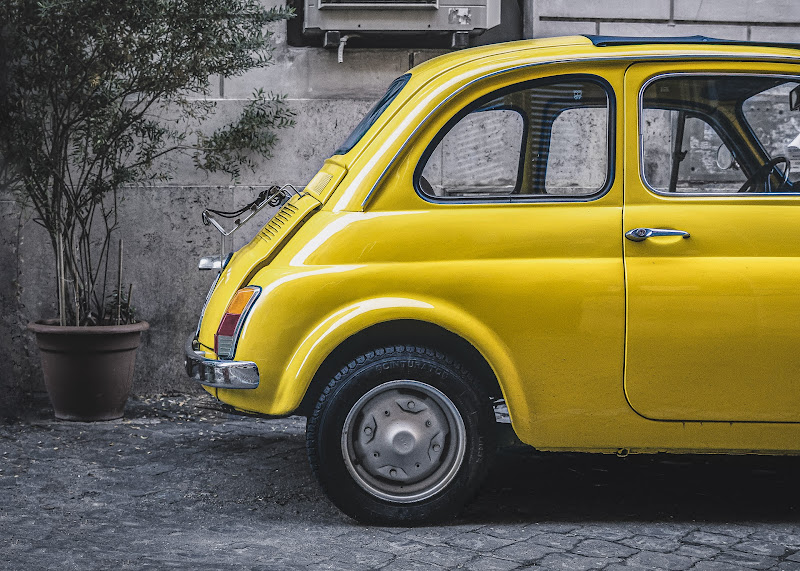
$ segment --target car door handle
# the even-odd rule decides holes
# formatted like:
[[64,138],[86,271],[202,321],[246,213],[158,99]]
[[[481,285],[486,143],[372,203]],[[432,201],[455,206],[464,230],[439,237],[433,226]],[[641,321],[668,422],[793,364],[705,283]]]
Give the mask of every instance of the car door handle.
[[630,240],[636,242],[640,242],[652,237],[679,236],[685,239],[689,238],[690,234],[687,232],[679,230],[655,228],[635,228],[625,233],[625,237]]

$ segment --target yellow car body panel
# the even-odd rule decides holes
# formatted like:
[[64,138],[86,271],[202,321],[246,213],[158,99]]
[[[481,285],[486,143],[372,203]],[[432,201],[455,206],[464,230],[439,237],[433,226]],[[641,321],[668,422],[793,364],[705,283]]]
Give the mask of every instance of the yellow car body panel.
[[[800,197],[733,197],[720,207],[720,198],[664,197],[647,188],[640,170],[638,103],[641,86],[656,73],[794,73],[800,52],[774,47],[699,45],[640,45],[596,47],[585,37],[519,42],[454,53],[417,66],[400,93],[348,153],[332,157],[293,205],[301,214],[271,244],[259,237],[234,255],[209,301],[199,333],[199,343],[209,350],[228,302],[239,287],[259,286],[262,290],[242,329],[234,359],[256,362],[261,380],[256,389],[210,389],[219,399],[241,410],[276,415],[295,412],[327,357],[350,338],[372,326],[406,320],[436,325],[471,344],[492,369],[509,409],[514,430],[521,440],[543,450],[797,453],[800,447],[800,362],[796,358],[796,316],[800,316],[800,224],[796,223]],[[561,75],[598,77],[611,89],[612,178],[601,196],[585,200],[449,203],[425,200],[414,189],[415,168],[438,133],[464,105],[496,90],[528,80]],[[692,227],[690,241],[672,237],[639,243],[625,241],[623,234],[635,226]],[[715,352],[714,332],[723,331],[728,353]],[[690,289],[674,276],[697,275]],[[753,360],[760,351],[769,361]]]
[[[625,228],[645,226],[678,228],[691,233],[691,239],[667,237],[625,244],[628,301],[627,328],[626,392],[632,407],[645,417],[660,420],[800,422],[800,320],[800,196],[780,195],[708,197],[660,195],[648,189],[637,168],[626,171]],[[637,100],[640,86],[653,77],[685,73],[768,74],[799,74],[800,66],[711,63],[635,64],[626,71],[626,97]],[[627,123],[627,141],[639,138],[635,117]]]

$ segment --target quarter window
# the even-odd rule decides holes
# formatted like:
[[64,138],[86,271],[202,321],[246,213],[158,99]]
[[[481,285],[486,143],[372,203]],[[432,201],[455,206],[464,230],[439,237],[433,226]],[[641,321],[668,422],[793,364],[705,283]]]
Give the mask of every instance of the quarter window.
[[429,147],[416,170],[416,187],[422,195],[437,199],[473,200],[551,198],[585,198],[601,194],[610,180],[610,97],[606,86],[598,80],[571,77],[555,80],[529,82],[501,90],[474,102],[450,121]]

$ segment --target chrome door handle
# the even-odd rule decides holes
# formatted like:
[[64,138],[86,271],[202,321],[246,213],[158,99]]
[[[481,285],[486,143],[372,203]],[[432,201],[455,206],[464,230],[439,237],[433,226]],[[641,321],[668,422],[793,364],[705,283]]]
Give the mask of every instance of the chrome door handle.
[[690,234],[684,231],[678,230],[655,228],[635,228],[625,233],[625,237],[630,240],[636,242],[640,242],[652,237],[679,236],[685,239],[689,238]]

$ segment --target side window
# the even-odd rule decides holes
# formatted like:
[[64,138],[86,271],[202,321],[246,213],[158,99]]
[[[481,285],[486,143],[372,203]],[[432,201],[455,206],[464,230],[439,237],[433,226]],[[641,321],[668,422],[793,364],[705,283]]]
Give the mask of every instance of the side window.
[[800,83],[796,81],[789,81],[754,95],[745,100],[742,107],[742,114],[756,136],[761,142],[767,153],[772,157],[786,156],[790,161],[790,182],[800,181],[800,110],[791,108],[790,102],[792,90],[800,95]]
[[415,184],[421,195],[441,199],[488,199],[588,197],[601,194],[610,182],[610,96],[604,84],[592,79],[566,77],[528,82],[490,94],[467,107],[445,126],[425,153],[416,170]]
[[525,129],[525,117],[519,110],[502,108],[496,109],[478,109],[467,115],[448,132],[437,146],[423,170],[422,176],[429,186],[427,190],[437,196],[487,196],[499,196],[511,194],[518,185],[521,152]]
[[723,142],[716,130],[707,122],[697,117],[684,115],[677,111],[654,109],[644,109],[642,116],[643,170],[645,179],[651,188],[664,192],[697,193],[725,193],[736,192],[746,180],[744,175],[734,159],[733,154]]
[[545,182],[545,190],[547,194],[587,196],[595,193],[605,185],[608,165],[608,144],[607,140],[608,108],[576,107],[564,111],[553,121]]
[[800,102],[800,82],[790,76],[743,74],[675,74],[657,78],[647,84],[642,91],[640,117],[641,151],[641,171],[643,179],[650,188],[658,192],[693,195],[750,193],[757,194],[798,193],[800,185]]

